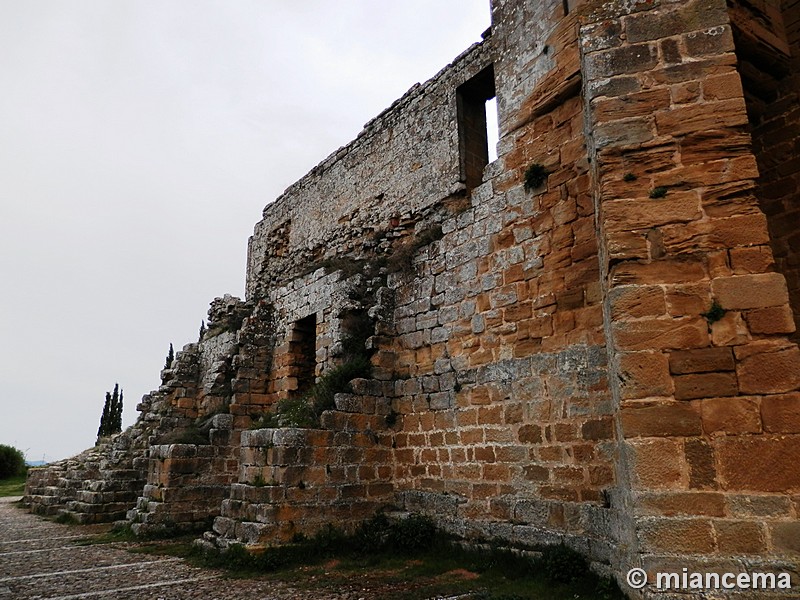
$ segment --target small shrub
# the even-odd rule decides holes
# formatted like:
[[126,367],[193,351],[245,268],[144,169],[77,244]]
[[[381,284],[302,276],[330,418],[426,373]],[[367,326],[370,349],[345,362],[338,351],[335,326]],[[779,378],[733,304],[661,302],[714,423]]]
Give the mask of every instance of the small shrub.
[[362,552],[373,553],[391,551],[403,554],[409,554],[430,549],[440,535],[433,521],[427,516],[412,514],[408,518],[391,521],[384,514],[378,514],[369,520],[361,524],[354,535],[354,547],[359,548]]
[[369,358],[362,356],[357,356],[323,374],[307,393],[300,397],[284,399],[276,403],[274,413],[262,416],[251,429],[290,427],[310,428],[317,427],[322,413],[335,407],[335,394],[340,393],[348,393],[352,391],[350,383],[353,379],[370,377],[371,371],[371,364]]
[[668,188],[664,186],[659,186],[652,189],[649,195],[650,199],[657,199],[662,198],[666,196],[668,191]]
[[370,377],[371,371],[371,364],[369,358],[362,356],[357,356],[338,366],[331,369],[321,376],[317,382],[307,393],[307,397],[311,404],[313,412],[318,418],[323,411],[335,407],[334,398],[336,393],[347,393],[352,391],[350,383],[353,379]]
[[636,181],[637,177],[634,173],[631,172],[627,172],[623,177],[623,181],[628,182]]
[[709,324],[716,322],[722,319],[727,312],[715,299],[710,308],[707,312],[701,313],[701,316],[705,317]]
[[296,398],[289,398],[281,400],[276,404],[275,413],[262,419],[264,422],[264,427],[295,427],[310,428],[315,426],[317,422],[313,409],[306,396]]
[[544,572],[551,581],[561,583],[571,583],[584,577],[588,569],[588,565],[585,559],[582,555],[563,544],[549,546],[543,550],[539,563]]
[[405,552],[414,552],[424,550],[430,548],[436,539],[438,531],[436,526],[433,521],[428,516],[413,514],[407,518],[393,522],[390,529],[390,538],[392,546],[396,549]]
[[0,445],[0,479],[5,479],[25,474],[26,468],[24,454],[20,450],[12,446],[4,445]]
[[270,428],[276,428],[280,427],[277,419],[278,415],[275,413],[269,413],[262,416],[254,421],[250,428],[252,430]]
[[391,524],[386,516],[382,514],[378,514],[370,520],[363,523],[359,526],[355,533],[356,544],[366,552],[370,553],[383,551],[387,548],[389,544]]
[[374,324],[365,311],[349,311],[339,316],[341,319],[341,327],[345,333],[342,337],[341,341],[342,347],[342,354],[345,358],[350,359],[366,355],[366,345],[368,338],[374,335]]
[[545,166],[539,163],[533,163],[524,171],[524,187],[525,191],[531,191],[539,187],[545,183],[549,174]]

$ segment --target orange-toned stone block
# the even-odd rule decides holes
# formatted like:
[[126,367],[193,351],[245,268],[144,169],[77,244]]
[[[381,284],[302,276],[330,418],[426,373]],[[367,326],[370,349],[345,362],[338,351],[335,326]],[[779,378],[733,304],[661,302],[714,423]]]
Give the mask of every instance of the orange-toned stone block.
[[659,489],[680,488],[684,479],[684,447],[680,441],[669,439],[649,438],[651,439],[637,439],[627,440],[627,446],[630,451],[631,463],[632,483],[635,489]]
[[785,304],[780,306],[750,310],[744,313],[744,317],[748,327],[751,333],[770,334],[793,333],[796,328],[792,311],[788,304]]
[[741,274],[762,273],[771,269],[774,262],[771,249],[767,246],[757,246],[755,247],[732,248],[729,252],[732,267],[735,274]]
[[800,389],[800,348],[793,345],[786,348],[754,354],[744,357],[737,366],[737,372],[741,393],[784,393]]
[[766,396],[761,400],[761,417],[763,422],[764,430],[773,433],[800,433],[800,393],[793,393],[784,395]]
[[751,337],[741,312],[735,311],[729,311],[719,319],[711,324],[711,340],[714,345],[719,346],[726,346],[743,344],[749,341]]
[[797,467],[800,462],[800,437],[795,435],[749,436],[720,438],[717,444],[717,456],[721,486],[727,490],[766,492],[785,492],[800,488],[800,471]]
[[704,519],[650,518],[641,521],[637,533],[642,550],[652,552],[661,551],[695,553],[712,553],[715,549],[714,533],[711,521]]
[[708,331],[705,320],[700,317],[694,318],[686,317],[678,319],[651,319],[636,321],[616,322],[612,324],[613,333],[619,348],[625,350],[651,350],[692,348],[709,346]]
[[711,398],[701,401],[700,408],[704,432],[708,434],[717,433],[735,434],[750,433],[759,433],[761,429],[761,421],[758,402],[754,399],[743,397],[730,397],[728,398]]
[[707,282],[700,284],[672,286],[667,287],[666,294],[669,314],[674,317],[691,316],[699,315],[707,310],[712,302],[711,297],[710,286]]
[[702,427],[700,414],[687,403],[679,402],[669,402],[671,403],[645,405],[628,403],[621,407],[621,413],[623,433],[626,438],[643,437],[652,437],[693,436],[702,434]]
[[664,493],[653,493],[639,494],[637,498],[637,511],[645,515],[652,515],[673,516],[682,515],[715,516],[720,517],[725,516],[725,497],[722,493],[710,492],[684,492],[671,491]]
[[618,369],[620,377],[621,395],[623,399],[629,399],[671,395],[673,391],[673,383],[669,371],[669,362],[666,355],[660,352],[642,352],[621,353],[618,357]]
[[689,105],[656,113],[656,124],[659,135],[679,136],[707,130],[742,126],[747,125],[748,121],[743,96],[733,99]]
[[702,373],[718,371],[733,371],[735,366],[732,349],[725,347],[721,348],[702,348],[691,350],[670,352],[669,363],[670,372],[674,374]]
[[703,94],[706,99],[721,100],[743,97],[741,79],[736,71],[709,77],[702,82]]
[[694,258],[665,258],[649,262],[637,262],[631,261],[620,263],[612,268],[612,281],[614,285],[636,284],[683,284],[703,281],[707,275],[705,266],[703,262]]
[[648,198],[633,200],[616,200],[603,202],[603,217],[604,227],[609,231],[629,231],[636,230],[674,223],[685,223],[701,218],[701,205],[699,196],[694,192],[674,192],[662,200],[652,200]]
[[727,310],[760,308],[778,306],[788,303],[788,294],[784,277],[777,273],[763,273],[761,274],[737,275],[730,277],[720,277],[713,280],[711,284],[713,296],[722,307]]
[[679,400],[684,400],[722,396],[732,396],[738,394],[737,376],[732,372],[714,372],[680,375],[674,376],[675,398]]
[[758,554],[766,551],[766,536],[762,525],[753,521],[730,520],[715,520],[713,523],[719,552],[729,554]]
[[659,286],[632,285],[630,286],[620,286],[610,290],[609,297],[612,318],[617,319],[633,318],[666,315],[666,301],[663,289]]

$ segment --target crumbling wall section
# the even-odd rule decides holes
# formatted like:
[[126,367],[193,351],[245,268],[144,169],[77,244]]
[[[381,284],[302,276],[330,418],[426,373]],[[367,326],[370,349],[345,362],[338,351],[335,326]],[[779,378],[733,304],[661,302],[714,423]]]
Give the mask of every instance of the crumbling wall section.
[[[158,393],[163,397],[156,410],[143,413],[140,421],[151,421],[153,425],[148,447],[143,456],[145,483],[139,487],[135,506],[130,506],[126,516],[136,534],[150,534],[206,528],[219,513],[221,502],[228,494],[229,486],[237,478],[239,433],[234,428],[234,417],[230,413],[239,354],[253,354],[253,339],[242,332],[252,333],[252,321],[260,325],[254,306],[228,295],[213,301],[208,312],[208,327],[197,344],[186,345],[176,356],[172,365],[161,374],[164,382]],[[240,339],[251,341],[240,349]]]
[[490,38],[466,51],[435,77],[421,85],[417,84],[383,113],[368,123],[355,141],[335,152],[264,210],[264,217],[257,225],[249,243],[247,281],[247,298],[264,297],[275,284],[280,285],[325,258],[345,254],[363,254],[375,245],[375,235],[390,229],[399,221],[424,212],[438,202],[464,189],[461,179],[457,117],[456,88],[492,63]]
[[332,525],[348,532],[393,501],[391,435],[387,434],[385,425],[388,403],[365,396],[340,394],[337,400],[337,409],[323,414],[322,429],[300,429],[292,428],[247,430],[242,432],[238,481],[231,486],[230,496],[222,502],[221,515],[215,519],[212,530],[205,534],[205,542],[224,548],[231,544],[245,544],[251,548],[288,542],[298,535],[310,536]]

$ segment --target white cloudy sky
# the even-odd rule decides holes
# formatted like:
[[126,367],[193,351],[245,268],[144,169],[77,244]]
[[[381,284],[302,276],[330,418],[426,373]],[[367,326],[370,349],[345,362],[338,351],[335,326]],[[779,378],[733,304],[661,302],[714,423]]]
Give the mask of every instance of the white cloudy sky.
[[0,343],[0,442],[26,450],[29,460],[64,458],[93,444],[105,393],[118,381],[125,390],[125,427],[135,421],[135,404],[144,393],[157,387],[168,345],[195,341],[210,300],[225,293],[243,296],[247,239],[265,204],[337,148],[356,136],[363,125],[416,82],[429,78],[480,37],[490,20],[488,0],[406,0],[399,2],[368,0],[0,0]]

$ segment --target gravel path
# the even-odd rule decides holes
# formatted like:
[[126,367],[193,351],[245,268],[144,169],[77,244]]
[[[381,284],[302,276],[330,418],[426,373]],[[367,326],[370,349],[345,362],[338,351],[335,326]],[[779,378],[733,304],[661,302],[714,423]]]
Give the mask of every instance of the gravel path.
[[350,600],[373,598],[377,596],[348,591],[331,595],[301,591],[273,581],[226,579],[219,572],[189,566],[183,560],[170,557],[136,554],[125,551],[125,543],[79,546],[75,542],[96,532],[97,528],[60,525],[30,514],[12,503],[17,498],[0,498],[0,600],[91,600],[95,599],[136,600],[241,600],[280,600],[297,599],[320,600]]

